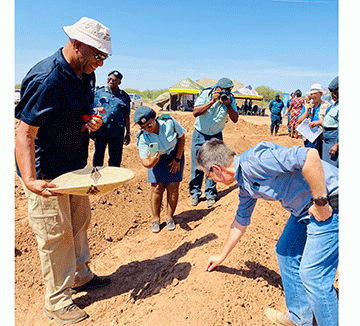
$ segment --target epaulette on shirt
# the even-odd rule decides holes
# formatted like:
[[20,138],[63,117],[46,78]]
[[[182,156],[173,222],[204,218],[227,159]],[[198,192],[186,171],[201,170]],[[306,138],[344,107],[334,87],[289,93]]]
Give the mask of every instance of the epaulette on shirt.
[[137,140],[136,142],[137,146],[138,146],[141,134],[145,131],[142,129],[140,129],[137,134],[136,136]]
[[164,120],[172,118],[170,114],[164,113],[157,118],[157,119],[162,120]]

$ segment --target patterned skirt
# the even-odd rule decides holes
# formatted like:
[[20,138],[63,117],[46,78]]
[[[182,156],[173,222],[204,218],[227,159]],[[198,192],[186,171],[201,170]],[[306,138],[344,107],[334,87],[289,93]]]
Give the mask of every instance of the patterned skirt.
[[295,128],[299,125],[297,121],[297,120],[301,111],[302,107],[298,108],[295,108],[291,109],[290,114],[290,119],[288,124],[290,128],[291,127]]

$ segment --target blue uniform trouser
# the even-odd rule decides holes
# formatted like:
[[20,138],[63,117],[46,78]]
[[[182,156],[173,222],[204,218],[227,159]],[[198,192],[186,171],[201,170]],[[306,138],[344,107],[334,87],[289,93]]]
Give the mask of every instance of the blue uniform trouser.
[[108,165],[109,166],[121,167],[120,166],[122,158],[123,147],[124,135],[119,137],[101,136],[95,138],[95,151],[93,159],[93,166],[103,166],[106,146],[108,145],[109,156]]
[[271,123],[270,130],[272,134],[275,127],[275,132],[277,133],[282,120],[281,115],[279,115],[271,114]]
[[289,311],[288,315],[291,321],[296,325],[304,325],[309,326],[313,325],[313,316],[315,316],[318,326],[333,326],[338,325],[338,298],[333,284],[335,279],[338,263],[338,211],[336,210],[330,218],[323,222],[318,222],[312,216],[310,219],[299,221],[299,219],[291,215],[276,246],[276,252],[281,274],[287,307]]
[[[199,198],[202,194],[201,190],[204,174],[202,171],[197,169],[196,156],[198,151],[203,144],[208,140],[212,138],[222,139],[222,132],[214,135],[207,135],[200,132],[194,129],[191,146],[191,179],[189,184],[189,188],[190,194],[192,198]],[[207,199],[211,199],[215,198],[217,194],[216,184],[213,180],[209,180],[206,176],[205,187],[205,195]]]

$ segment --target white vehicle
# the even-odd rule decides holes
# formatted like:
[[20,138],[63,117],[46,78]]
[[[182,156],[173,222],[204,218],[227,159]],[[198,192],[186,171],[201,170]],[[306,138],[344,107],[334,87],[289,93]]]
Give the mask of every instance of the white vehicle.
[[127,94],[129,95],[131,100],[130,107],[131,109],[136,110],[138,107],[143,105],[143,102],[141,97],[137,94],[129,93],[131,94]]
[[14,103],[15,105],[19,103],[18,102],[20,101],[20,89],[15,89],[14,98]]

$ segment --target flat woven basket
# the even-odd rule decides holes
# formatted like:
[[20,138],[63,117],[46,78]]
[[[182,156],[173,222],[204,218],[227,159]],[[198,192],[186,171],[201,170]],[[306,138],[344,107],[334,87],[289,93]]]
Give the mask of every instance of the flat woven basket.
[[77,170],[63,174],[51,181],[59,188],[48,188],[53,192],[64,194],[68,194],[86,196],[104,193],[114,189],[120,185],[129,181],[135,176],[134,172],[128,169],[116,167],[97,167],[98,173],[97,172],[98,179],[91,177],[93,171],[93,167],[88,167],[83,169]]

